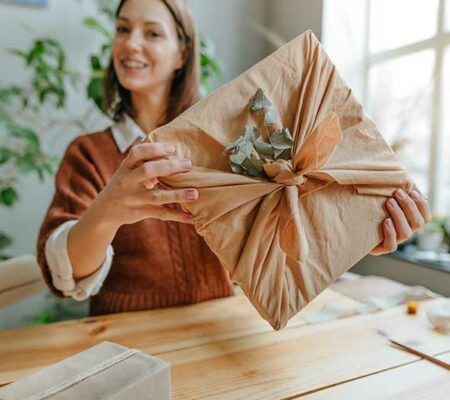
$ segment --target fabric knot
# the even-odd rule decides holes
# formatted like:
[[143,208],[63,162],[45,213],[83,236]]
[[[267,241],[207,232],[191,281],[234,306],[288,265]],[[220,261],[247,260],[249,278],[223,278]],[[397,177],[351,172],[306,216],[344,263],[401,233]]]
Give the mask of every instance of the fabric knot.
[[272,182],[289,186],[303,186],[306,180],[306,179],[302,173],[296,173],[294,170],[290,161],[282,160],[277,160],[277,161],[265,164],[263,167],[265,172]]

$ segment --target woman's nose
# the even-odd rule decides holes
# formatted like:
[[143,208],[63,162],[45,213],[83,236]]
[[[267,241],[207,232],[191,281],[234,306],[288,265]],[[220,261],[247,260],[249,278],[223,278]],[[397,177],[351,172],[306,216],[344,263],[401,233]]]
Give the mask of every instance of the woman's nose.
[[141,49],[142,45],[142,36],[139,32],[132,30],[125,43],[128,49],[129,50],[138,51]]

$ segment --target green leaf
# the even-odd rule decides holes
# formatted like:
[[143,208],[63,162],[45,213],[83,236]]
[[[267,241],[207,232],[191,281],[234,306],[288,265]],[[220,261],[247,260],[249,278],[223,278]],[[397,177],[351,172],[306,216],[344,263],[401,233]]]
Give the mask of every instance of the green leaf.
[[97,78],[93,78],[89,83],[87,89],[87,94],[88,98],[92,99],[100,110],[103,111],[103,87],[102,80]]
[[267,110],[264,117],[264,123],[266,127],[270,127],[269,126],[278,124],[278,120],[276,111],[274,107],[273,106],[268,109]]
[[216,62],[214,58],[215,52],[214,44],[210,41],[200,35],[200,58],[201,76],[201,80],[200,91],[203,98],[212,90],[212,80],[214,77],[220,80],[222,79],[222,73],[220,65]]
[[47,310],[43,310],[36,315],[32,322],[32,325],[39,325],[52,323],[57,321],[53,313]]
[[281,129],[283,130],[278,130],[273,133],[269,138],[270,142],[275,149],[282,150],[288,149],[292,148],[294,142],[292,137],[288,129],[286,128]]
[[94,70],[102,70],[102,68],[100,60],[98,56],[93,55],[93,56],[90,57],[91,68]]
[[274,156],[276,161],[277,160],[286,160],[286,161],[291,159],[291,149],[288,149],[284,150],[276,150],[276,154]]
[[98,20],[92,17],[86,17],[83,21],[84,25],[90,28],[95,30],[100,33],[108,39],[111,40],[112,38],[112,32],[104,25]]
[[243,152],[241,151],[237,151],[237,152],[230,155],[230,161],[234,164],[240,165],[246,160],[248,156]]
[[10,53],[26,60],[29,54],[21,50],[17,49],[10,49]]
[[258,88],[258,89],[251,101],[250,108],[254,112],[262,110],[267,108],[271,108],[272,107],[272,103],[268,100],[264,93],[263,89]]
[[251,141],[252,143],[256,141],[261,135],[261,133],[258,128],[254,127],[255,126],[246,125],[244,132],[244,138]]
[[270,144],[260,140],[254,141],[254,145],[255,149],[262,159],[263,158],[273,158],[274,156],[274,150],[272,146]]
[[11,187],[8,187],[0,191],[0,204],[1,204],[7,207],[10,207],[17,201],[18,197],[17,193],[15,189]]
[[66,56],[63,50],[58,53],[58,66],[60,70],[65,68],[66,62]]
[[243,168],[239,165],[235,164],[232,162],[230,162],[230,166],[232,170],[234,173],[243,174],[245,173],[245,169]]
[[36,70],[37,74],[41,76],[43,78],[45,78],[48,73],[49,75],[50,69],[51,71],[51,66],[45,63],[42,63],[36,66]]
[[12,158],[13,154],[11,150],[6,148],[0,148],[0,165],[3,164],[7,163]]
[[12,238],[2,232],[0,232],[0,250],[2,250],[11,245],[13,243]]
[[248,158],[243,162],[241,166],[251,175],[256,177],[257,176],[264,176],[264,168],[263,170],[264,161],[251,157],[253,158]]

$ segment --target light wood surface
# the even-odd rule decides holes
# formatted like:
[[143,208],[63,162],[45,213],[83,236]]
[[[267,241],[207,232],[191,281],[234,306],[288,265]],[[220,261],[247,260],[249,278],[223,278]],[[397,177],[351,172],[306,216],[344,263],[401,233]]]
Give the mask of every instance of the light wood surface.
[[[448,400],[450,396],[450,374],[446,370],[426,361],[420,361],[408,364],[392,369],[378,373],[324,390],[319,391],[313,394],[300,397],[305,400],[327,400],[334,399],[359,400],[362,398],[361,394],[364,393],[363,400],[376,400],[385,399],[408,400],[412,399],[431,400]],[[443,361],[450,362],[450,352],[437,357]]]
[[[423,387],[418,380],[415,387],[409,380],[408,373],[419,374],[430,369],[429,364],[418,357],[395,348],[376,332],[381,328],[390,336],[405,340],[414,339],[416,348],[431,355],[442,355],[450,351],[450,336],[434,331],[425,319],[425,308],[431,301],[420,303],[418,315],[406,315],[404,307],[311,325],[306,324],[299,314],[284,330],[276,332],[258,315],[243,295],[186,306],[140,312],[119,314],[36,327],[0,331],[0,385],[17,380],[35,370],[58,361],[104,340],[108,340],[152,354],[170,362],[172,366],[173,399],[286,399],[330,394],[329,398],[348,398],[360,390],[366,395],[365,385],[375,393],[374,398],[396,398],[395,393],[411,393],[408,399],[422,399],[431,381],[423,377]],[[316,311],[329,302],[357,305],[357,301],[328,289],[312,302],[302,313]],[[446,388],[446,381],[436,365],[432,365],[439,391]],[[385,374],[390,383],[392,397],[382,395],[387,389],[373,380],[382,380]],[[413,388],[422,388],[415,396]]]

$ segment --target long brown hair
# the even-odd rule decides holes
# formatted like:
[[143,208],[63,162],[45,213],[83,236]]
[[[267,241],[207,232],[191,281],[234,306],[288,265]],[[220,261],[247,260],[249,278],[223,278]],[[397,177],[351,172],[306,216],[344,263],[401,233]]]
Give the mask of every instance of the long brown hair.
[[[169,10],[175,22],[180,47],[180,51],[184,54],[184,65],[174,76],[169,97],[168,106],[165,123],[169,122],[187,109],[198,100],[200,69],[198,37],[191,12],[185,0],[161,0]],[[134,117],[131,99],[131,92],[123,87],[118,80],[111,57],[108,69],[103,84],[103,98],[104,108],[116,122],[120,120],[125,112]],[[116,18],[118,17],[122,8],[127,0],[121,0],[116,12]]]

